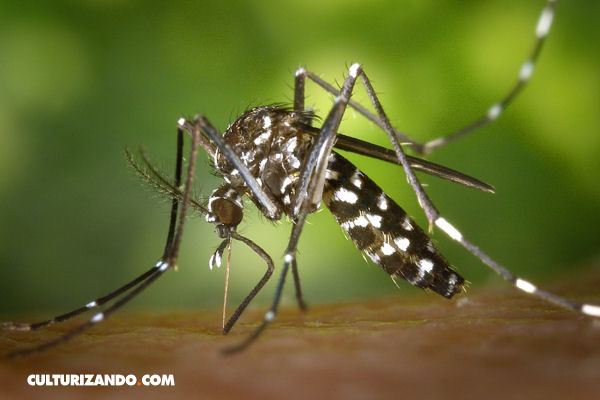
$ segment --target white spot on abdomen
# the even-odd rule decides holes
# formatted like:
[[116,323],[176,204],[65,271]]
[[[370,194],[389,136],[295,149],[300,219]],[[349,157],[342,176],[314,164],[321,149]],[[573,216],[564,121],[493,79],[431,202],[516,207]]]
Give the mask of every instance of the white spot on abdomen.
[[408,238],[402,237],[398,237],[394,239],[394,243],[397,245],[400,250],[405,251],[407,250],[410,244],[410,240]]
[[351,204],[355,204],[358,200],[358,198],[357,194],[345,188],[341,187],[335,192],[333,196],[335,200]]
[[382,217],[377,215],[371,214],[366,214],[366,217],[368,220],[374,227],[378,228],[382,227],[381,226]]
[[385,255],[391,255],[395,253],[395,248],[388,243],[386,241],[381,247],[381,252]]
[[429,273],[433,270],[434,264],[431,260],[427,259],[421,259],[419,262],[419,266],[423,272]]

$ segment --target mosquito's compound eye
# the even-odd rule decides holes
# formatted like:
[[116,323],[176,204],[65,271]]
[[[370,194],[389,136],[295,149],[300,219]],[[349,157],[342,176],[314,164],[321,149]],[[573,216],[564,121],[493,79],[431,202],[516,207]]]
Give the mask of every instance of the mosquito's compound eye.
[[236,227],[241,221],[243,217],[243,210],[239,205],[229,199],[221,198],[216,198],[210,200],[209,207],[209,213],[206,217],[206,221],[231,227]]

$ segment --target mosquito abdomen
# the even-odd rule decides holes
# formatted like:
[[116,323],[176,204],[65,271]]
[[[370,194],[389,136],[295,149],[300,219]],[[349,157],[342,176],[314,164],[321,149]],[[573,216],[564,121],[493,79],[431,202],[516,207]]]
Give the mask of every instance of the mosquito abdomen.
[[336,153],[331,153],[329,160],[323,196],[324,202],[342,228],[353,241],[357,248],[362,251],[374,262],[383,268],[394,279],[401,278],[418,287],[431,290],[447,298],[451,297],[464,290],[464,280],[449,264],[422,229],[411,220],[405,211],[386,195],[380,187],[345,158]]

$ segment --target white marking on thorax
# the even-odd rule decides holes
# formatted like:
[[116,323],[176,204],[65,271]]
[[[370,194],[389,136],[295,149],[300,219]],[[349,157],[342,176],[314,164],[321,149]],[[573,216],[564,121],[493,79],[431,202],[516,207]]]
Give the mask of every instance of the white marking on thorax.
[[382,192],[379,196],[377,201],[377,205],[380,210],[384,211],[388,209],[388,201],[386,195]]
[[363,182],[362,178],[362,174],[359,170],[355,170],[355,171],[350,180],[354,186],[355,186],[360,189],[362,188]]
[[[287,158],[288,164],[289,162],[290,167],[295,168],[299,168],[301,164],[298,158],[292,154],[290,154]],[[326,171],[326,175],[327,177],[327,173]]]
[[339,172],[331,169],[326,169],[325,174],[326,179],[329,180],[334,180],[334,181],[339,179]]
[[287,190],[286,189],[292,182],[291,178],[288,176],[286,176],[282,183],[280,190],[281,193],[283,193]]
[[271,119],[268,115],[263,117],[263,128],[266,129],[270,127],[272,123]]
[[267,160],[268,159],[264,158],[260,161],[259,166],[259,171],[261,172],[263,171],[265,166],[267,162]]
[[297,145],[297,137],[294,137],[288,141],[286,145],[286,150],[291,153],[292,152],[296,149]]
[[271,135],[271,130],[269,129],[262,133],[253,140],[255,141],[253,141],[255,145],[261,145],[265,143],[270,139]]

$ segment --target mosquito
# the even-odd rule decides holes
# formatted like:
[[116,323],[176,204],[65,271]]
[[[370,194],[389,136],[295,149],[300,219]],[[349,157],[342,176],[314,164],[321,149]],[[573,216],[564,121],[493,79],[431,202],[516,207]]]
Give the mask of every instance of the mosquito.
[[[415,172],[421,172],[487,192],[494,192],[493,187],[477,179],[446,167],[406,154],[405,147],[419,155],[425,155],[497,119],[532,77],[535,63],[552,24],[557,0],[548,0],[537,22],[533,49],[519,71],[518,79],[507,94],[481,117],[458,131],[425,143],[415,141],[392,126],[363,67],[357,63],[351,65],[340,89],[336,88],[305,68],[296,70],[293,108],[276,105],[257,107],[245,112],[221,134],[204,116],[178,119],[175,179],[170,180],[157,171],[141,150],[141,165],[128,151],[127,156],[131,165],[142,178],[172,199],[169,227],[163,255],[155,265],[138,277],[114,291],[72,311],[38,323],[3,323],[5,329],[30,331],[63,321],[85,312],[107,305],[84,323],[54,340],[32,347],[14,351],[11,356],[22,355],[47,349],[72,338],[108,317],[168,271],[176,267],[188,208],[192,207],[205,216],[206,221],[214,224],[217,236],[223,240],[209,260],[210,267],[221,265],[223,254],[233,240],[242,242],[264,260],[267,268],[263,276],[226,322],[223,317],[223,332],[228,333],[251,301],[272,276],[274,269],[272,258],[256,243],[236,231],[244,216],[244,197],[248,198],[268,220],[276,221],[286,216],[293,221],[292,231],[283,257],[283,265],[272,303],[258,327],[244,341],[223,350],[227,355],[243,350],[256,340],[276,316],[286,278],[291,268],[299,309],[306,309],[301,289],[296,256],[298,244],[306,219],[324,203],[346,234],[363,254],[388,273],[395,282],[403,280],[449,299],[465,290],[465,280],[442,255],[426,233],[377,184],[333,148],[349,151],[401,166],[427,218],[430,230],[436,226],[518,289],[553,304],[593,317],[600,317],[600,306],[574,302],[541,289],[532,283],[513,274],[465,238],[463,234],[441,215],[424,190]],[[341,134],[339,128],[343,115],[349,106],[383,130],[388,136],[392,150]],[[192,198],[191,193],[198,147],[207,152],[223,182],[210,196],[206,204]],[[318,128],[312,124],[320,119],[305,107],[305,84],[308,79],[335,97],[332,107]],[[374,114],[352,99],[353,88],[358,81],[362,81],[374,110]],[[185,135],[192,137],[185,177],[183,181],[183,149]]]

